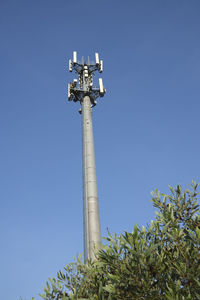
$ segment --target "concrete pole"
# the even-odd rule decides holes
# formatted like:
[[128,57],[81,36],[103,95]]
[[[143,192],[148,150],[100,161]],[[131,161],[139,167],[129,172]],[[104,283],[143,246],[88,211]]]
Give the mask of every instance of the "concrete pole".
[[82,143],[83,149],[83,202],[84,226],[84,260],[86,261],[89,259],[94,260],[95,256],[95,249],[99,249],[101,242],[100,222],[98,201],[97,188],[96,170],[95,159],[94,147],[93,132],[92,122],[91,103],[89,96],[84,96],[82,103],[82,123],[83,139]]

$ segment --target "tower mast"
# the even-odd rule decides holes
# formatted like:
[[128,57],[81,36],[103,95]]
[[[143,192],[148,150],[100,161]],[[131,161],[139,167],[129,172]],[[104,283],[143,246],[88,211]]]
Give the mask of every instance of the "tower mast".
[[84,260],[94,260],[95,256],[95,251],[100,247],[101,241],[99,210],[97,188],[96,169],[95,160],[94,145],[92,119],[92,109],[97,103],[96,99],[99,97],[103,97],[105,93],[105,89],[103,86],[102,78],[99,78],[99,88],[93,86],[93,76],[95,71],[99,71],[101,73],[103,70],[103,61],[99,59],[98,53],[95,53],[95,63],[89,61],[89,57],[87,64],[83,58],[81,62],[77,62],[77,52],[73,52],[73,60],[69,60],[69,70],[71,73],[74,69],[78,76],[78,80],[76,79],[72,82],[68,84],[68,101],[80,102],[82,107],[79,111],[82,115],[82,137],[83,181],[83,201],[84,235]]

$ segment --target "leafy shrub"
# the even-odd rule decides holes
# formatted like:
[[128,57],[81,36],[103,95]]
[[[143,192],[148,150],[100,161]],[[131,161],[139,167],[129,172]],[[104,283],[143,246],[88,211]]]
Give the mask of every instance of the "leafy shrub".
[[200,218],[198,200],[198,185],[194,181],[188,190],[182,191],[181,186],[174,189],[170,186],[170,195],[162,194],[156,190],[153,194],[152,202],[156,210],[156,219],[149,225],[141,228],[135,225],[133,232],[125,232],[119,236],[108,233],[107,242],[109,243],[101,249],[96,255],[96,261],[83,264],[80,257],[74,262],[66,266],[63,271],[57,272],[57,278],[49,279],[41,297],[46,300],[59,299],[65,300],[72,299],[93,299],[107,300],[132,299],[158,299],[179,300],[200,299]]

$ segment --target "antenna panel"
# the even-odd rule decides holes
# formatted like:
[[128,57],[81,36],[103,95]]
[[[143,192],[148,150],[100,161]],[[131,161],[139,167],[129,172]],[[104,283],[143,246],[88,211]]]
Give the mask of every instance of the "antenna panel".
[[69,61],[69,72],[72,72],[72,66],[73,64],[71,58]]
[[95,54],[96,65],[99,65],[99,55],[100,54],[96,53]]
[[103,95],[104,93],[103,81],[102,78],[99,78],[99,83],[100,95]]
[[99,71],[101,74],[103,71],[103,60],[100,60]]
[[77,52],[75,50],[73,53],[73,63],[77,63]]
[[70,92],[71,88],[71,84],[69,82],[68,85],[68,100],[70,100],[71,96],[71,90]]

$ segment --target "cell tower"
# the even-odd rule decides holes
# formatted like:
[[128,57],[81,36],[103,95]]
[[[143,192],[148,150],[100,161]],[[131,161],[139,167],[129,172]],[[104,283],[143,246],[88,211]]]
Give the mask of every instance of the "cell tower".
[[78,80],[76,79],[72,82],[68,84],[68,100],[71,101],[78,102],[79,101],[82,107],[79,111],[82,115],[82,148],[83,170],[83,204],[84,226],[84,260],[94,260],[95,256],[95,251],[100,247],[101,241],[99,210],[97,188],[96,171],[92,121],[92,109],[97,103],[96,99],[99,97],[103,97],[106,91],[103,85],[102,78],[99,78],[99,88],[93,86],[93,76],[95,71],[103,72],[103,61],[99,59],[98,53],[95,53],[95,63],[91,62],[90,61],[88,56],[88,63],[82,58],[81,62],[77,61],[77,52],[73,52],[73,60],[69,59],[69,70],[71,73],[74,69],[76,74],[78,74]]

